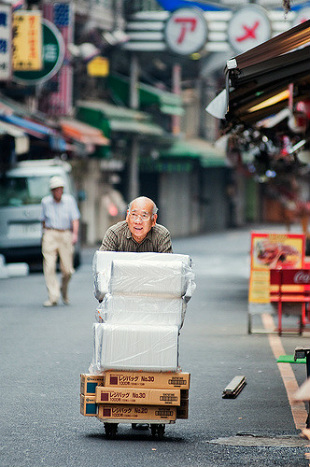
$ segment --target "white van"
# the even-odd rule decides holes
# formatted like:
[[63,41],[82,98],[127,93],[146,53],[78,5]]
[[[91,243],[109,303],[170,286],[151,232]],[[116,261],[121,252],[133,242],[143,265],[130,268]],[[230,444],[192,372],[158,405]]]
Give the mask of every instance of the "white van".
[[[50,193],[49,186],[49,180],[52,176],[57,175],[62,176],[65,182],[64,192],[70,193],[75,195],[70,174],[71,168],[69,163],[59,160],[52,159],[50,160],[35,160],[19,162],[16,167],[8,171],[0,176],[0,254],[4,255],[7,262],[27,262],[29,265],[42,263],[41,246],[42,228],[40,220],[41,208],[41,199],[46,195]],[[74,264],[77,268],[80,263],[80,244],[76,245]]]

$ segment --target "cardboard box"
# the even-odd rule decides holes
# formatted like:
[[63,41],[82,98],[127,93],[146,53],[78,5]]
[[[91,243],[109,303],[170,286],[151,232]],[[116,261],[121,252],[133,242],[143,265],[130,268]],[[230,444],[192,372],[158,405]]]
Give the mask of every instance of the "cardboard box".
[[104,385],[104,374],[97,375],[87,374],[81,374],[80,377],[80,393],[87,396],[93,395],[94,397],[96,393],[96,389],[97,385]]
[[131,420],[147,420],[151,421],[156,420],[167,420],[171,421],[176,420],[177,411],[177,407],[152,406],[136,405],[123,405],[99,404],[98,407],[98,413],[97,417],[102,420],[116,419]]
[[123,387],[139,387],[157,389],[165,389],[172,388],[189,389],[190,385],[190,373],[160,372],[148,372],[144,371],[139,372],[133,371],[118,371],[108,370],[104,372],[105,378],[105,385],[109,387],[116,387],[114,386]]
[[97,414],[97,410],[96,397],[94,396],[85,396],[81,394],[80,397],[80,413],[85,416],[96,416]]
[[187,399],[182,399],[182,396],[181,399],[181,403],[179,407],[177,407],[177,419],[188,419],[189,415],[189,400]]
[[141,404],[141,402],[145,405],[158,405],[179,406],[181,401],[180,389],[158,389],[136,388],[124,388],[120,387],[116,388],[97,386],[96,391],[96,403],[100,404],[102,403],[107,404]]

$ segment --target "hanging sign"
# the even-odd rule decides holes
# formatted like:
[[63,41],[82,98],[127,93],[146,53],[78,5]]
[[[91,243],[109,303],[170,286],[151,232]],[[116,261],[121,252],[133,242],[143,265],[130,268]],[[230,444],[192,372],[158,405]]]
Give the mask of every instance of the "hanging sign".
[[13,14],[13,70],[18,71],[22,71],[41,70],[42,66],[42,38],[41,15],[41,11],[21,11]]
[[12,68],[11,64],[12,60],[11,54],[12,28],[12,19],[11,6],[3,4],[0,4],[0,81],[6,81],[11,79],[11,74]]
[[205,46],[207,39],[207,24],[203,14],[200,10],[193,8],[180,8],[171,14],[166,24],[165,31],[165,38],[167,45],[172,52],[182,55],[190,55],[200,51]]
[[271,37],[271,26],[266,11],[262,8],[256,5],[249,5],[238,10],[234,13],[228,25],[228,40],[233,49],[239,54],[244,52],[270,39]]
[[101,77],[105,77],[109,75],[109,61],[108,59],[104,57],[98,56],[93,59],[87,63],[87,71],[88,75],[93,76]]
[[62,36],[56,26],[46,19],[41,19],[42,27],[43,47],[42,60],[42,66],[41,70],[35,71],[36,70],[28,71],[13,71],[13,80],[19,83],[28,85],[33,84],[37,84],[45,82],[48,80],[58,72],[64,60],[65,48]]

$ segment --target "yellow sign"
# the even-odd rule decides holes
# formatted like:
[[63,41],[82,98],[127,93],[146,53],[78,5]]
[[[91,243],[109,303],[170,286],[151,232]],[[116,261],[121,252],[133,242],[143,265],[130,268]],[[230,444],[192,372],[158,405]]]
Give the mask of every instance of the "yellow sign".
[[302,268],[304,266],[305,246],[305,236],[302,234],[293,234],[285,233],[281,234],[273,233],[251,232],[251,269],[249,287],[249,303],[270,303],[270,269]]
[[41,70],[42,66],[42,36],[41,15],[41,11],[24,11],[13,14],[13,70],[18,71],[26,71]]
[[91,76],[104,77],[108,76],[109,72],[109,61],[108,59],[104,57],[98,56],[88,62],[87,67],[87,74]]

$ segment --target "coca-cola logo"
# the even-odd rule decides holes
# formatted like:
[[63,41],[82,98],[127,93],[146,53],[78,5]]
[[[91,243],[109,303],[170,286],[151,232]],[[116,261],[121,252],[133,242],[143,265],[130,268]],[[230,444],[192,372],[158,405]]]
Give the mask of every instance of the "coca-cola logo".
[[310,283],[310,272],[300,271],[296,273],[294,277],[294,283]]

